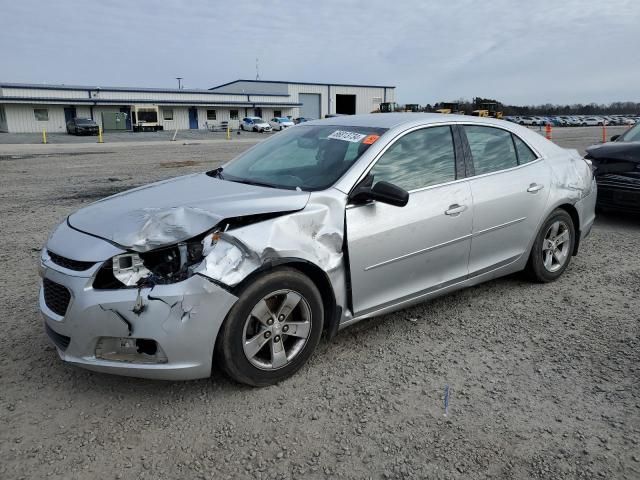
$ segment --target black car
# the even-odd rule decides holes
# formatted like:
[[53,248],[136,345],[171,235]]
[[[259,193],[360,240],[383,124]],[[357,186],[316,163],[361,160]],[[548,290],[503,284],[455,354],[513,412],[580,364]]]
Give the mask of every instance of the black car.
[[86,118],[74,118],[66,123],[67,134],[84,135],[96,135],[100,132],[98,126],[94,120]]
[[591,160],[593,164],[598,187],[598,193],[597,206],[602,209],[640,212],[640,123],[621,135],[611,136],[611,141],[606,143],[589,147],[585,158]]

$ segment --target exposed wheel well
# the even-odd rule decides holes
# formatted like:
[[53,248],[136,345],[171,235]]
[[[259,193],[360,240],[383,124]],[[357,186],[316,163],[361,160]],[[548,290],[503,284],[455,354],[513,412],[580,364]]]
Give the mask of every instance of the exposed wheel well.
[[331,335],[335,334],[340,319],[336,307],[336,301],[332,285],[326,273],[320,268],[314,264],[305,260],[294,258],[290,259],[285,258],[267,263],[252,273],[232,289],[233,293],[239,294],[247,284],[253,281],[257,277],[277,267],[288,267],[297,270],[309,278],[315,285],[320,293],[322,299],[324,312],[323,327],[329,331]]
[[573,256],[577,255],[581,236],[580,227],[580,221],[578,212],[574,206],[570,204],[564,204],[557,207],[557,208],[565,210],[570,216],[572,220],[576,234],[574,249],[572,253]]

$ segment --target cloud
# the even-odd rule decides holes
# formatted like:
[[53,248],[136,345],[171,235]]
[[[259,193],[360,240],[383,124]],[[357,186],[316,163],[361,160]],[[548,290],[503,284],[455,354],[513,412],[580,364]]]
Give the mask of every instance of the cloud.
[[635,80],[640,76],[637,24],[640,17],[640,2],[629,0],[596,3],[577,0],[540,0],[533,2],[454,0],[449,2],[369,0],[365,2],[322,1],[218,2],[196,0],[84,2],[25,0],[5,3],[0,21],[0,44],[4,45],[1,80],[74,84],[173,87],[176,75],[183,77],[186,87],[205,88],[239,78],[254,78],[256,57],[260,58],[260,75],[265,79],[330,82],[396,84],[400,102],[425,103],[478,95],[494,97],[510,103],[573,102],[640,100]]

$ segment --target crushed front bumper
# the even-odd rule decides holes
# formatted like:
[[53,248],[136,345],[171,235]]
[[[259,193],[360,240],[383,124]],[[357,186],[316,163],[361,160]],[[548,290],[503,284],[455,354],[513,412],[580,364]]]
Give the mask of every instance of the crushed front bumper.
[[[47,250],[43,250],[40,266],[41,283],[39,304],[47,333],[55,345],[62,360],[95,371],[147,378],[171,380],[184,380],[208,377],[211,372],[213,350],[218,331],[229,310],[238,298],[202,275],[195,275],[182,282],[140,289],[132,288],[101,290],[93,289],[93,281],[102,261],[84,272],[73,271],[52,262]],[[133,355],[126,360],[101,358],[104,343],[114,344],[115,338],[127,343],[135,343],[136,338],[151,343],[155,342],[164,355]]]

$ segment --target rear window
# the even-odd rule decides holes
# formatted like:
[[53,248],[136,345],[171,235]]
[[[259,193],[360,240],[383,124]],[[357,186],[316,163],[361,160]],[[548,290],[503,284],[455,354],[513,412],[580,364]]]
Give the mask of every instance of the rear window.
[[525,164],[530,162],[536,159],[537,157],[535,153],[518,137],[515,135],[513,135],[513,139],[516,147],[518,158],[519,164]]
[[512,168],[518,165],[518,161],[512,138],[510,132],[498,128],[482,126],[472,126],[468,125],[464,127],[472,154],[474,167],[476,175],[481,175],[507,169]]

